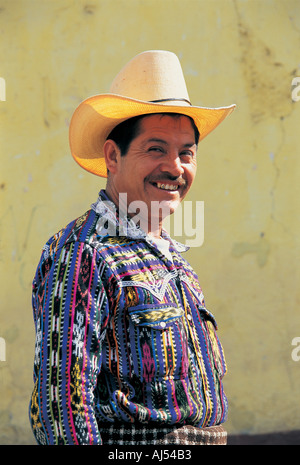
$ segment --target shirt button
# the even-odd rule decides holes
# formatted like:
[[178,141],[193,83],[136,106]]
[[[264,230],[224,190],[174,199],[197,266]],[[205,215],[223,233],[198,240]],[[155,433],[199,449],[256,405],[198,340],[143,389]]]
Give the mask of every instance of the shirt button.
[[192,321],[192,315],[188,314],[187,317],[189,321]]

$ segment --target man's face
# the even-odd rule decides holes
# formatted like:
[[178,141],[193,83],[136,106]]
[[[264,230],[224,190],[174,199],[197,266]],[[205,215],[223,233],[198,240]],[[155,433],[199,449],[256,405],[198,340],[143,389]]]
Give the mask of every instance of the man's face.
[[157,205],[164,205],[164,211],[168,214],[172,214],[189,191],[196,173],[196,147],[194,130],[188,117],[180,116],[175,118],[167,115],[152,115],[143,118],[140,122],[140,129],[137,136],[132,141],[125,156],[119,155],[117,166],[112,179],[114,194],[127,193],[128,206],[131,202],[138,201],[143,202],[148,213],[148,219],[157,213]]

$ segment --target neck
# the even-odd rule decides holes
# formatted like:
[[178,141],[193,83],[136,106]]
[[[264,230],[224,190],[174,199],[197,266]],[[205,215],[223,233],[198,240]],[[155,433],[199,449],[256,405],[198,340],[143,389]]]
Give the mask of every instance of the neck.
[[120,216],[126,216],[132,219],[145,233],[154,238],[160,238],[162,229],[162,218],[157,217],[151,215],[151,212],[146,211],[144,203],[137,200],[128,205],[127,198],[127,193],[119,193],[115,191],[107,184],[105,191],[110,200],[117,206]]

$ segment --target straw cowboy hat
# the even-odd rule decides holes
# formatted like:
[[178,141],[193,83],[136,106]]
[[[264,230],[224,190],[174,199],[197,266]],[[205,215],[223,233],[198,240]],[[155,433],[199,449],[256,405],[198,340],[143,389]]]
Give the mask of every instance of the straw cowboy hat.
[[217,108],[208,108],[192,106],[190,102],[181,66],[178,58],[174,53],[167,51],[154,50],[140,53],[124,66],[112,83],[109,93],[93,96],[83,101],[77,108],[72,117],[69,130],[69,140],[72,155],[78,164],[88,171],[99,176],[107,177],[106,167],[102,149],[107,137],[114,127],[125,120],[138,115],[173,112],[189,116],[193,119],[200,133],[200,141],[220,124],[234,109],[235,105]]

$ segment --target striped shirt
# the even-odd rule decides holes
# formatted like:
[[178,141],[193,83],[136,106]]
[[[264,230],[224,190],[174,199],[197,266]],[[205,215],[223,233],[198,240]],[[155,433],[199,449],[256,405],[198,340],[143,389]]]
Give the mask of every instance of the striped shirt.
[[223,349],[216,333],[217,327],[214,317],[206,307],[197,276],[182,254],[186,248],[169,237],[164,230],[163,237],[169,241],[169,255],[164,254],[151,239],[128,218],[120,218],[112,203],[108,202],[105,191],[101,191],[98,199],[91,209],[53,236],[44,247],[34,278],[32,300],[36,334],[34,366],[34,386],[30,403],[30,423],[38,444],[102,444],[101,425],[122,424],[161,427],[173,425],[214,426],[226,421],[228,406],[221,381],[226,371]]

